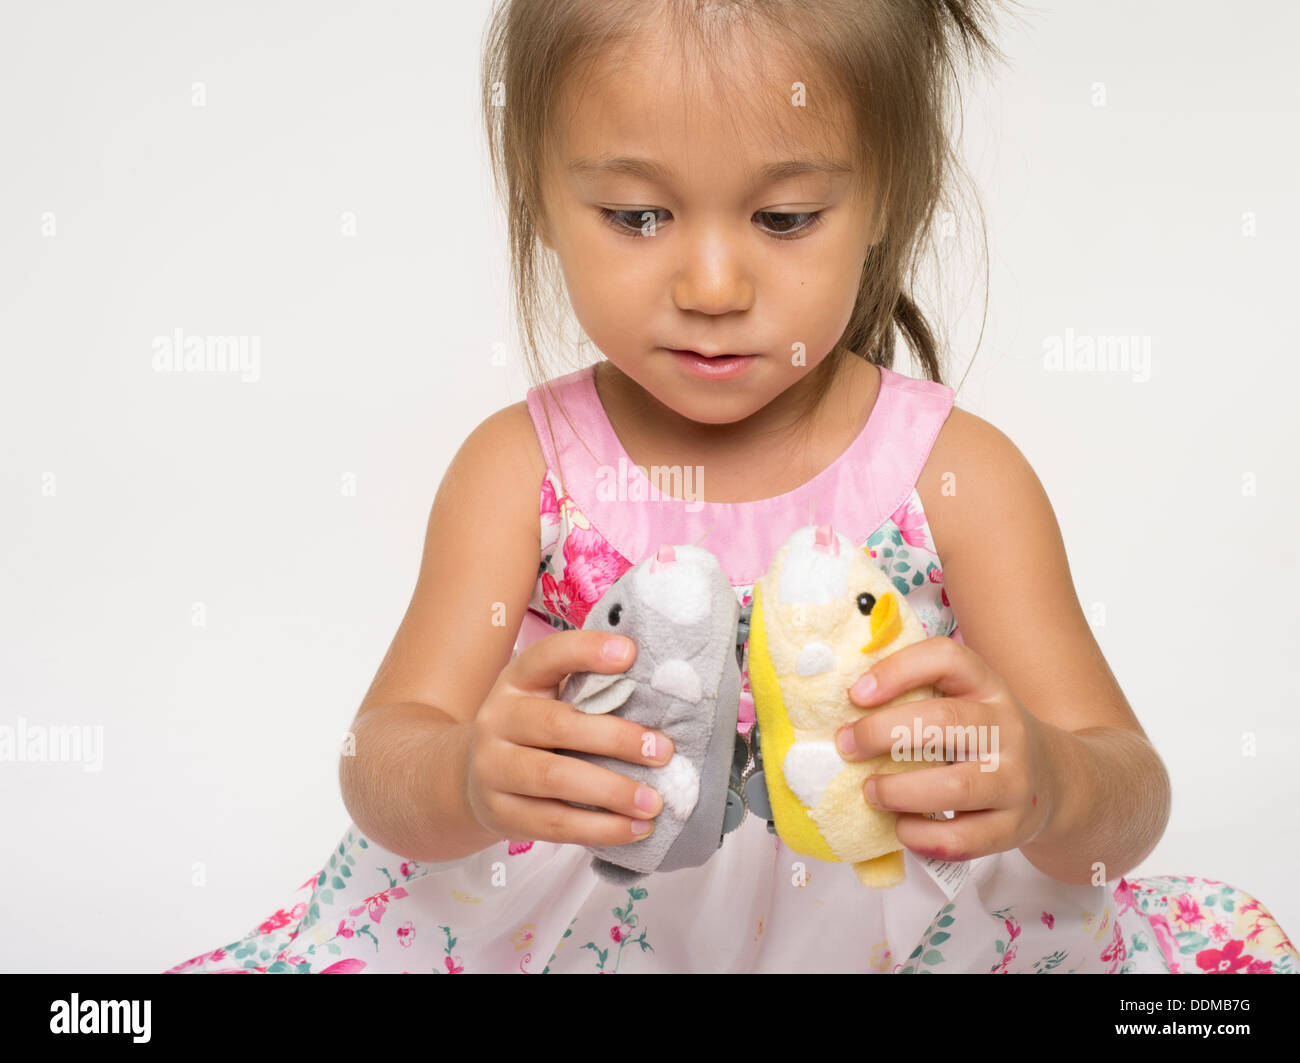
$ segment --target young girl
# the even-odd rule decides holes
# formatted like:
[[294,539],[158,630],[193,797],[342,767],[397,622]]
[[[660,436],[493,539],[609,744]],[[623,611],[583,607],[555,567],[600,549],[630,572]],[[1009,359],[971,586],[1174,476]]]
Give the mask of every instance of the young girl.
[[[1055,516],[1031,468],[1005,435],[953,404],[928,323],[907,292],[907,275],[950,172],[944,113],[955,53],[994,55],[987,11],[971,2],[805,0],[746,4],[628,0],[503,0],[491,22],[483,98],[498,178],[506,188],[518,300],[530,366],[535,367],[542,248],[555,257],[572,308],[599,361],[540,385],[473,431],[452,462],[433,505],[422,568],[409,609],[355,721],[340,775],[353,827],[296,899],[241,941],[179,965],[174,971],[367,972],[1111,972],[1286,967],[1296,956],[1282,936],[1241,928],[1188,954],[1157,904],[1170,887],[1123,880],[1159,841],[1170,811],[1168,775],[1105,663],[1075,597]],[[706,863],[618,887],[595,876],[585,845],[622,845],[653,829],[663,796],[615,772],[551,751],[571,748],[659,766],[674,755],[670,742],[616,716],[586,716],[558,698],[566,674],[626,670],[637,647],[579,626],[615,578],[665,543],[701,543],[718,556],[742,607],[737,650],[745,674],[752,589],[789,533],[815,519],[845,533],[891,576],[932,637],[884,660],[852,690],[864,708],[929,683],[945,696],[884,711],[840,733],[846,761],[887,752],[892,725],[973,725],[997,736],[998,769],[949,762],[868,782],[865,798],[897,815],[907,879],[889,890],[866,890],[851,868],[794,854],[749,810]],[[930,379],[917,381],[892,369],[897,326]],[[737,744],[749,774],[753,701],[744,682]],[[677,490],[646,491],[648,467],[675,469]]]

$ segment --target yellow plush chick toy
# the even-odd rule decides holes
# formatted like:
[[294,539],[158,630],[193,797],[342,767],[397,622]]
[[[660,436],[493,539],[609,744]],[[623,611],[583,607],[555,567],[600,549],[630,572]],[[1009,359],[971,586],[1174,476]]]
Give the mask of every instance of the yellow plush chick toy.
[[886,706],[936,696],[931,686],[915,689],[868,710],[852,704],[846,689],[882,658],[927,637],[920,620],[867,552],[825,524],[800,528],[783,545],[754,589],[749,637],[748,673],[759,731],[760,748],[776,833],[793,850],[828,862],[850,862],[862,882],[870,888],[889,888],[905,879],[903,852],[895,832],[897,813],[873,809],[865,800],[864,785],[869,776],[927,767],[925,761],[895,761],[888,752],[865,761],[847,762],[834,746],[838,729]]

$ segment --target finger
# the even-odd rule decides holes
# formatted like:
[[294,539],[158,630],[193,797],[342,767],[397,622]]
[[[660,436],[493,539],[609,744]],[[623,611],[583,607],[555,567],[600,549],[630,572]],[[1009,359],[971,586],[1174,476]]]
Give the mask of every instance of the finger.
[[867,802],[877,809],[916,813],[923,813],[937,810],[976,811],[1004,808],[1007,800],[1004,783],[998,772],[981,772],[979,763],[969,763],[937,765],[921,770],[874,774],[865,783],[863,789]]
[[649,766],[663,766],[674,753],[674,744],[665,734],[621,717],[610,715],[589,715],[581,712],[568,703],[548,698],[523,698],[524,708],[510,716],[499,736],[518,745],[547,750],[564,749],[598,754],[633,763]]
[[[531,643],[509,662],[502,674],[514,692],[539,696],[553,696],[567,675],[588,671],[605,673],[622,672],[632,664],[636,656],[635,643],[627,637],[594,630],[575,629],[544,636]],[[607,655],[606,647],[611,647],[612,656]]]
[[861,707],[879,707],[898,696],[928,685],[945,695],[956,697],[983,698],[996,693],[996,678],[981,655],[947,637],[931,637],[902,649],[880,660],[848,688],[849,699]]
[[[635,820],[616,814],[577,808],[560,801],[508,793],[497,794],[500,815],[511,822],[510,836],[567,844],[590,846],[620,845],[646,838],[653,832],[654,820]],[[634,826],[651,828],[641,835],[633,833]]]
[[920,857],[946,861],[965,861],[1010,848],[1000,840],[1009,836],[1011,814],[1004,809],[969,812],[959,812],[954,819],[933,819],[919,813],[898,813],[895,832],[900,844]]
[[641,820],[653,818],[663,809],[663,799],[656,789],[603,766],[575,757],[517,746],[518,755],[512,757],[496,788],[515,795],[575,802],[595,806],[632,818]]
[[978,760],[997,766],[1001,735],[993,711],[987,703],[952,697],[919,699],[865,713],[854,723],[845,725],[836,734],[836,745],[846,760],[859,761],[886,754],[899,761]]

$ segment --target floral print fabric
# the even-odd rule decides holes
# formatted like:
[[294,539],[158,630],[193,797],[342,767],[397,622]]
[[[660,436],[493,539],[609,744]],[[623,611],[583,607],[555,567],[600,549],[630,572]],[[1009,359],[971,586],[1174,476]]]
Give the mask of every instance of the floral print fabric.
[[[595,877],[582,847],[508,840],[450,864],[421,864],[378,848],[351,825],[325,864],[265,920],[237,940],[179,963],[167,973],[478,973],[785,971],[912,973],[947,972],[1298,973],[1300,955],[1259,901],[1226,884],[1196,877],[1146,878],[1095,887],[1066,886],[1039,873],[1016,851],[981,858],[961,891],[950,901],[909,853],[906,883],[887,891],[865,891],[847,866],[807,860],[790,851],[751,814],[704,866],[648,876],[635,886],[614,886]],[[530,610],[556,628],[580,627],[593,604],[632,563],[608,545],[549,470],[540,488],[542,558]],[[919,496],[914,491],[863,545],[917,612],[929,635],[960,638]],[[739,729],[754,723],[746,666]],[[743,621],[750,609],[752,586],[737,586]]]

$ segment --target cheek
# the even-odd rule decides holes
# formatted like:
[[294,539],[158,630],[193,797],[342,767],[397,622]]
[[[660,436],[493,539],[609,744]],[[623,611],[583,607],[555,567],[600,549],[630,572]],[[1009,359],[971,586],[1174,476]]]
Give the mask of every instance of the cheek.
[[626,254],[620,256],[607,239],[583,233],[567,243],[560,261],[566,289],[579,316],[587,315],[597,318],[611,313],[611,305],[618,306],[618,290],[626,287],[624,275],[628,268]]
[[861,260],[851,260],[848,256],[832,253],[781,271],[771,285],[770,305],[778,307],[790,331],[804,340],[808,353],[829,351],[848,325],[857,294]]
[[575,247],[575,253],[568,257],[564,270],[565,285],[575,315],[590,338],[600,347],[602,339],[623,334],[625,338],[633,334],[646,306],[652,302],[647,272],[631,269],[627,255],[613,254],[598,241],[588,241],[586,246]]

